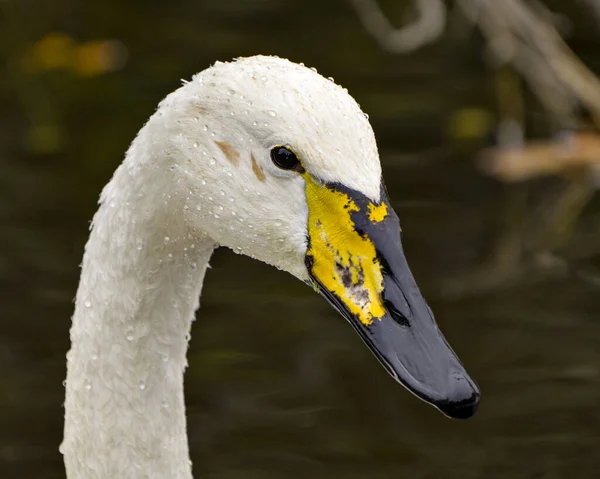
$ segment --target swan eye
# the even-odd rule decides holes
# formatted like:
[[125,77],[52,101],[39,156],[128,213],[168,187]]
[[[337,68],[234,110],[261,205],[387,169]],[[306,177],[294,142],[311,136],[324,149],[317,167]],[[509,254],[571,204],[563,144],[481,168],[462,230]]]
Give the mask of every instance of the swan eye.
[[272,148],[270,154],[272,160],[275,165],[280,168],[286,170],[294,170],[299,172],[303,172],[304,170],[296,154],[288,147],[279,145]]

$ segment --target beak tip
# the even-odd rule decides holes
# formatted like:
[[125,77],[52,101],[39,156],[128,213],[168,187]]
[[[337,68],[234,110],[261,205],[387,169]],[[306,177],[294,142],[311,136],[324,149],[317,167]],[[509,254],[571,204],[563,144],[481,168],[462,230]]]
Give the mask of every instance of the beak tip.
[[478,408],[480,399],[480,392],[477,386],[470,381],[462,381],[459,383],[462,387],[457,388],[452,397],[444,401],[438,402],[435,406],[444,414],[450,418],[455,419],[467,419],[472,417],[476,412]]

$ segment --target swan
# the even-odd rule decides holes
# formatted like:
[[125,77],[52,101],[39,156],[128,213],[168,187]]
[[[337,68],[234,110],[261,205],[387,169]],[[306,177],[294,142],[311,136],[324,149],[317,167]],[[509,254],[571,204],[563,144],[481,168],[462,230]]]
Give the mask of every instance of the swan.
[[375,138],[367,117],[346,90],[307,67],[277,57],[258,56],[216,63],[167,96],[136,136],[120,166],[102,192],[85,249],[70,333],[71,346],[67,360],[64,438],[60,447],[69,479],[157,478],[188,479],[192,477],[186,431],[183,379],[191,323],[198,308],[201,288],[211,254],[216,247],[224,246],[288,272],[316,289],[352,326],[390,374],[414,394],[453,418],[467,418],[475,414],[481,394],[443,337],[409,270],[401,245],[399,223],[386,193]]

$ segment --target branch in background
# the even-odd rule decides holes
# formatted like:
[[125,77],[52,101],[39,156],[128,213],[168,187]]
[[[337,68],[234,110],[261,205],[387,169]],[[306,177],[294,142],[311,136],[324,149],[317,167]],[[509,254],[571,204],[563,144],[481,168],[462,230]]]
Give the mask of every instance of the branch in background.
[[399,29],[394,28],[379,6],[376,0],[349,0],[358,14],[359,18],[367,32],[373,36],[383,50],[393,53],[405,53],[416,50],[421,47],[438,39],[443,33],[446,22],[446,7],[442,0],[415,0],[418,16],[417,21]]
[[531,142],[519,148],[495,148],[482,151],[481,159],[481,168],[489,174],[505,181],[518,181],[546,175],[563,175],[568,176],[571,172],[595,165],[600,165],[600,135],[589,133],[580,132],[563,135],[556,140]]
[[[556,16],[539,2],[526,3],[521,0],[455,0],[456,6],[480,29],[487,41],[488,47],[498,65],[508,64],[523,76],[536,96],[549,112],[556,123],[563,128],[575,128],[581,125],[577,109],[582,105],[590,111],[595,122],[600,128],[600,80],[581,62],[564,41],[554,26]],[[414,0],[419,16],[417,21],[401,29],[395,30],[375,0],[350,0],[366,29],[387,52],[402,53],[416,49],[438,38],[443,32],[447,14],[446,7],[442,0]],[[500,158],[486,164],[486,170],[500,178],[511,181],[527,178],[540,174],[560,173],[568,169],[566,163],[579,162],[577,166],[587,166],[593,162],[587,149],[584,155],[569,156],[554,144],[534,144],[522,150],[508,150],[498,154]],[[575,138],[575,148],[584,147],[577,142],[583,138],[588,147],[595,139],[586,135]],[[590,7],[600,14],[600,0],[586,0]],[[547,162],[540,159],[546,154],[550,155]],[[516,165],[520,161],[531,165]]]
[[529,83],[543,105],[554,114],[563,126],[573,126],[576,108],[580,103],[596,114],[600,114],[600,81],[578,58],[566,44],[552,23],[547,20],[549,14],[541,15],[527,4],[519,0],[457,0],[459,6],[478,26],[487,39],[490,50],[498,61],[511,64]]
[[[553,23],[555,15],[539,2],[526,3],[521,0],[455,0],[456,5],[480,30],[487,40],[489,50],[498,64],[510,64],[525,78],[540,101],[563,127],[577,126],[577,107],[582,104],[600,118],[600,81],[578,58],[565,43]],[[377,41],[383,50],[393,53],[406,53],[417,49],[438,39],[444,31],[448,10],[442,0],[414,0],[418,15],[418,21],[396,30],[375,0],[349,0],[357,12],[364,27]],[[600,16],[600,0],[587,0],[588,5]]]

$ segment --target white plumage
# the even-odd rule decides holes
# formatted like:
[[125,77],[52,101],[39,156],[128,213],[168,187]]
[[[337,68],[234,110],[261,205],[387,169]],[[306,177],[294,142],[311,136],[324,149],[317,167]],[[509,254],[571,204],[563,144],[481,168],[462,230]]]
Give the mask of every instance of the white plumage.
[[290,144],[299,155],[308,172],[327,182],[339,182],[378,202],[382,174],[373,131],[359,106],[345,90],[310,69],[279,58],[259,56],[216,65],[195,76],[193,80],[166,97],[133,142],[124,160],[102,193],[85,252],[72,326],[66,389],[64,441],[61,446],[69,479],[104,479],[127,478],[184,479],[192,477],[187,444],[183,389],[183,378],[190,327],[211,253],[220,244],[289,272],[304,281],[308,278],[304,262],[307,246],[307,208],[303,176],[274,167],[268,151],[276,144]]

